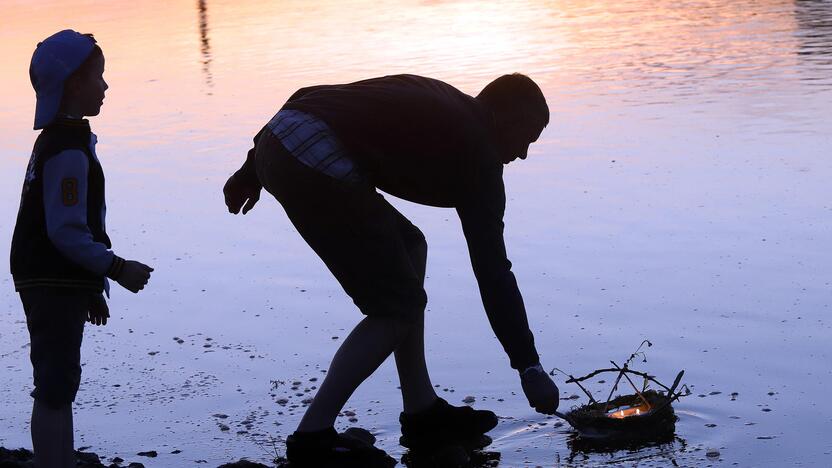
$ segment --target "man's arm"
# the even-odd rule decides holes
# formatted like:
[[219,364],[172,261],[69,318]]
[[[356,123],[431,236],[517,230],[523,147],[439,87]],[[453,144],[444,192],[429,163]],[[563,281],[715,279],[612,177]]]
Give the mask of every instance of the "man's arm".
[[[256,185],[261,186],[257,177],[254,162],[257,142],[264,131],[268,131],[267,127],[263,127],[253,138],[254,146],[248,151],[246,160],[241,168],[234,174],[240,181],[244,182],[248,185],[254,186]],[[287,99],[287,103],[300,99],[318,89],[329,87],[328,85],[318,85],[300,88]],[[244,213],[249,210],[244,210]]]
[[264,127],[254,136],[253,141],[254,145],[252,147],[247,153],[246,159],[241,167],[234,175],[238,177],[247,184],[261,186],[256,174],[255,158],[256,150],[256,146],[262,133],[267,129]]
[[514,275],[511,270],[511,263],[507,258],[503,234],[504,229],[503,216],[505,208],[505,194],[502,179],[502,171],[495,169],[493,174],[489,174],[477,188],[456,208],[468,246],[470,257],[484,307],[492,328],[510,359],[511,365],[514,369],[521,370],[538,363],[539,357],[534,344],[534,338],[529,328],[524,303]]
[[259,199],[262,186],[256,174],[255,158],[257,143],[263,131],[267,131],[267,127],[263,127],[254,137],[254,146],[248,151],[246,159],[241,167],[233,174],[228,179],[223,188],[225,203],[230,213],[237,214],[241,211],[245,214],[252,209]]
[[558,409],[559,392],[555,384],[542,368],[534,343],[533,335],[529,327],[524,304],[506,253],[503,233],[504,229],[505,193],[502,178],[502,165],[489,174],[484,174],[469,193],[468,199],[457,207],[484,307],[492,328],[510,358],[511,366],[519,372],[522,387],[531,407],[541,413],[552,414]]

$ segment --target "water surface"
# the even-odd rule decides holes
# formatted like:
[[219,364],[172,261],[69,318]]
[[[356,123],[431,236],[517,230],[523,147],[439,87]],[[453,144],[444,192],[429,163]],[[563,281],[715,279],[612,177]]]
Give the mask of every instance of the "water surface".
[[[824,402],[832,380],[829,364],[832,209],[831,194],[832,3],[806,0],[668,1],[284,1],[7,1],[2,2],[0,84],[0,245],[9,245],[25,165],[36,134],[31,129],[34,100],[26,71],[34,43],[64,27],[95,33],[107,57],[108,94],[102,114],[92,121],[108,178],[109,228],[118,254],[148,262],[157,269],[149,288],[137,297],[118,289],[111,298],[112,321],[105,329],[88,327],[83,352],[85,366],[76,419],[78,445],[133,460],[136,452],[155,448],[161,455],[146,466],[196,466],[200,459],[214,465],[244,456],[265,462],[292,430],[338,344],[360,316],[321,263],[304,244],[273,200],[265,199],[245,218],[226,214],[220,191],[226,176],[240,165],[253,135],[297,87],[403,72],[438,77],[472,94],[499,74],[520,71],[542,84],[553,119],[527,160],[507,168],[507,243],[545,366],[580,374],[627,357],[644,337],[654,342],[642,367],[668,381],[683,367],[694,394],[679,403],[676,441],[635,451],[588,453],[573,450],[568,429],[528,409],[515,376],[485,320],[455,212],[392,201],[425,232],[429,242],[427,340],[429,365],[441,395],[457,405],[468,395],[505,418],[493,433],[503,466],[822,466],[830,464],[832,412]],[[8,274],[0,275],[0,364],[3,370],[0,446],[27,446],[30,378],[26,330],[19,301]],[[397,416],[400,408],[395,370],[389,361],[350,400],[338,428],[356,424],[376,431],[382,447],[399,457]],[[565,398],[579,390],[562,384]]]

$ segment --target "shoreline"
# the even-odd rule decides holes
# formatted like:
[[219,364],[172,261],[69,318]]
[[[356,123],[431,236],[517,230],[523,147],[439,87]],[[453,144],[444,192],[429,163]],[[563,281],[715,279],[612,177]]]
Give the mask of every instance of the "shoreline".
[[[77,468],[146,468],[141,461],[127,461],[118,456],[112,458],[83,450],[75,450]],[[25,448],[11,449],[0,447],[0,468],[33,468],[33,454],[31,450]],[[280,465],[281,460],[275,460],[276,464],[271,466],[243,459],[223,464],[217,468],[272,468]],[[134,456],[145,458],[155,458],[158,454],[154,451],[140,452]]]

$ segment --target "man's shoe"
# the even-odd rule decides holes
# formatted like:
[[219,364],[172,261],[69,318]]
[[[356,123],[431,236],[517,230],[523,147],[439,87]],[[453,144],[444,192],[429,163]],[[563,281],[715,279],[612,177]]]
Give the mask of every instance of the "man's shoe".
[[465,445],[481,445],[473,448],[481,448],[490,443],[490,439],[483,435],[493,429],[498,424],[498,418],[493,412],[485,410],[476,410],[468,406],[456,407],[451,405],[442,398],[437,398],[433,405],[425,410],[414,414],[401,413],[400,418],[402,435],[400,442],[402,446],[413,449],[441,445],[451,443],[461,443]]
[[325,430],[313,432],[295,432],[288,437],[286,455],[291,467],[296,468],[391,468],[397,464],[396,460],[366,441],[352,435],[349,430],[342,434],[338,434],[333,427]]

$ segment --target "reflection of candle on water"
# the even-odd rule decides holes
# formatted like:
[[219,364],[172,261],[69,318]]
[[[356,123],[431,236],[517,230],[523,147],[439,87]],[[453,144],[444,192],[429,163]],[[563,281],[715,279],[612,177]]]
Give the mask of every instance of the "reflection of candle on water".
[[618,410],[608,413],[608,417],[617,419],[621,419],[646,413],[652,408],[646,404],[642,404],[642,405],[625,409]]

